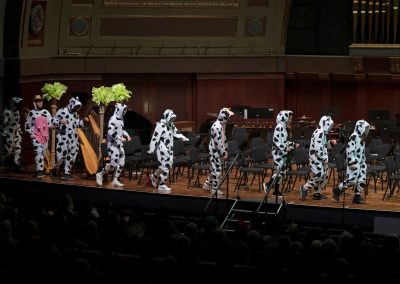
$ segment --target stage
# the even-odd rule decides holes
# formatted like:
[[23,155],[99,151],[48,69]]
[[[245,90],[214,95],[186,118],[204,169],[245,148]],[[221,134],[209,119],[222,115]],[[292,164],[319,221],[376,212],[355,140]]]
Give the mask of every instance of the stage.
[[[192,182],[191,186],[187,188],[188,179],[186,172],[170,185],[172,193],[161,193],[151,186],[145,186],[146,177],[143,177],[140,184],[134,175],[131,181],[125,176],[121,177],[121,181],[126,186],[119,188],[112,186],[110,178],[104,182],[102,187],[97,186],[94,176],[87,178],[84,172],[76,171],[73,175],[76,180],[70,181],[52,179],[49,175],[40,180],[34,177],[34,173],[28,169],[23,173],[18,174],[1,167],[0,172],[1,192],[5,193],[8,197],[29,195],[38,197],[42,200],[50,202],[68,193],[74,201],[78,202],[89,197],[94,204],[102,204],[108,201],[122,207],[131,207],[139,205],[149,210],[156,210],[162,207],[177,215],[188,216],[198,216],[215,215],[221,223],[234,202],[239,198],[241,202],[246,202],[258,204],[264,199],[265,193],[258,191],[257,181],[250,187],[241,186],[239,192],[234,190],[237,179],[234,172],[229,175],[228,184],[225,182],[220,189],[225,192],[224,196],[210,201],[211,194],[200,187],[194,187]],[[286,222],[295,222],[305,224],[316,224],[342,228],[358,225],[363,226],[366,230],[377,233],[400,233],[400,221],[396,221],[400,212],[400,196],[395,192],[391,198],[382,199],[386,184],[382,190],[379,182],[376,194],[371,183],[366,199],[366,204],[352,204],[353,193],[351,189],[346,192],[344,202],[337,202],[332,199],[331,189],[333,182],[329,182],[324,194],[327,199],[319,200],[313,200],[310,195],[302,202],[299,197],[299,187],[303,181],[298,181],[295,186],[293,191],[285,192],[283,197],[277,199],[272,195],[268,195],[267,204],[284,203],[285,207],[284,218]],[[204,175],[201,180],[205,180]]]

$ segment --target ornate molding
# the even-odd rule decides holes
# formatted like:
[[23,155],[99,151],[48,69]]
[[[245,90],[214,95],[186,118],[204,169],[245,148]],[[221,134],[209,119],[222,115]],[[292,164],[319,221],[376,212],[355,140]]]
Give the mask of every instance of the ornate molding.
[[84,36],[88,36],[90,29],[90,20],[91,20],[89,16],[84,17],[80,16],[76,17],[70,17],[70,28],[69,35],[71,36],[75,36],[79,37]]
[[389,58],[390,66],[390,71],[393,73],[400,73],[400,57],[391,57]]
[[364,62],[363,57],[355,56],[357,57],[352,57],[352,63],[353,69],[355,73],[364,73],[365,70],[364,66]]
[[240,0],[201,0],[196,0],[188,1],[190,0],[158,1],[134,0],[103,0],[103,5],[109,7],[123,7],[158,8],[239,8],[240,4]]

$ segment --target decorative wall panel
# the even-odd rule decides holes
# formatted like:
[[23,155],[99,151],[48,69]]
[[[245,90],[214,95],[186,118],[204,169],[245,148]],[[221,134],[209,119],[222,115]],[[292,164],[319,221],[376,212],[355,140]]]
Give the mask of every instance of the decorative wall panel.
[[[217,17],[213,18],[208,16],[204,17],[200,16],[144,16],[122,17],[108,17],[102,17],[101,19],[100,36],[138,36],[155,37],[160,36],[183,37],[193,36],[194,37],[210,37],[229,36],[231,37],[236,35],[236,25],[237,21],[236,17]],[[120,27],[117,29],[114,27]]]
[[103,3],[105,6],[114,7],[149,7],[172,8],[238,8],[240,5],[240,0],[213,0],[209,1],[205,0],[196,0],[192,1],[184,0],[164,1],[132,0],[104,0]]
[[93,1],[95,0],[72,0],[71,3],[73,5],[93,5]]
[[44,42],[45,19],[47,2],[45,1],[32,1],[31,9],[29,18],[28,47],[43,46]]

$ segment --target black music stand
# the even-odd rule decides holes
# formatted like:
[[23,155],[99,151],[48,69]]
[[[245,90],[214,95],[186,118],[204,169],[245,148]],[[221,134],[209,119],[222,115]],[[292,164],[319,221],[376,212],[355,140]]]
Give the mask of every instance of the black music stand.
[[247,109],[251,109],[251,106],[233,106],[229,109],[232,109],[230,110],[236,114],[234,115],[240,115],[238,116],[244,117],[244,110]]
[[390,119],[390,115],[388,110],[369,110],[368,113],[368,120],[371,121],[387,121]]
[[248,118],[257,118],[256,125],[258,128],[258,120],[261,119],[265,119],[274,118],[274,109],[268,108],[252,108],[248,109]]

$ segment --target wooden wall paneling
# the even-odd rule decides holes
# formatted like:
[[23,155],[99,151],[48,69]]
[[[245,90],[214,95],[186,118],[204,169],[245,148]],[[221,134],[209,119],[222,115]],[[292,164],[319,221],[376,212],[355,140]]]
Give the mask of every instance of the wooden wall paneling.
[[284,109],[286,104],[286,100],[285,95],[286,91],[285,76],[282,74],[277,74],[275,79],[274,82],[274,88],[275,92],[273,95],[274,100],[275,104],[275,113],[277,116],[279,109]]
[[394,103],[394,85],[391,80],[387,82],[368,82],[366,98],[366,106],[367,110],[365,116],[367,119],[368,110],[389,110],[390,118],[394,121],[395,106]]
[[346,121],[352,121],[357,119],[357,115],[355,109],[357,102],[357,85],[355,81],[333,81],[331,93],[332,95],[332,106],[336,106],[339,108],[340,114],[336,122],[337,123],[342,123]]
[[198,113],[196,119],[198,121],[198,125],[200,125],[204,122],[210,120],[210,116],[205,113],[218,113],[221,108],[227,106],[237,105],[239,103],[237,100],[237,81],[234,79],[197,79],[197,102],[196,104]]
[[284,97],[285,83],[283,77],[271,76],[265,76],[251,77],[244,75],[230,79],[218,78],[198,79],[196,91],[197,95],[196,100],[198,115],[197,113],[196,119],[199,125],[203,122],[208,120],[207,112],[218,112],[221,107],[228,106],[247,105],[256,108],[274,108],[275,114],[283,108],[284,102]]
[[278,90],[279,88],[277,85],[281,84],[275,79],[250,79],[246,80],[238,80],[238,86],[242,86],[242,88],[238,89],[238,97],[239,105],[249,105],[256,108],[271,108],[275,109],[279,108],[280,103],[281,99],[281,95]]
[[356,103],[355,103],[353,111],[355,111],[356,117],[355,121],[356,120],[362,119],[366,119],[367,109],[366,99],[367,97],[367,82],[365,76],[362,74],[356,76],[356,82],[357,86],[356,93]]
[[297,87],[296,89],[297,84],[296,80],[286,80],[286,86],[285,91],[286,91],[284,95],[285,97],[285,105],[280,107],[276,110],[276,115],[280,110],[285,109],[292,110],[293,112],[296,108],[297,104]]
[[[319,120],[321,107],[321,95],[320,88],[319,84],[315,81],[311,80],[294,80],[293,88],[288,88],[287,92],[295,90],[295,94],[291,94],[287,93],[287,101],[286,106],[294,112],[294,118],[304,115],[312,117],[315,120]],[[295,97],[295,101],[290,101],[294,99]]]
[[329,75],[327,74],[320,74],[319,76],[320,82],[319,80],[321,95],[321,107],[323,108],[327,108],[327,107],[331,108],[332,107],[331,98],[331,85],[332,81]]
[[148,115],[150,114],[148,99],[148,81],[144,80],[136,80],[128,79],[121,82],[125,84],[126,88],[132,92],[130,100],[126,103],[128,107],[128,108],[145,117],[149,119]]
[[191,83],[190,79],[175,79],[161,80],[158,79],[150,81],[149,90],[149,101],[151,106],[151,121],[154,122],[159,121],[164,111],[168,108],[173,109],[177,116],[177,120],[192,120],[191,91]]

